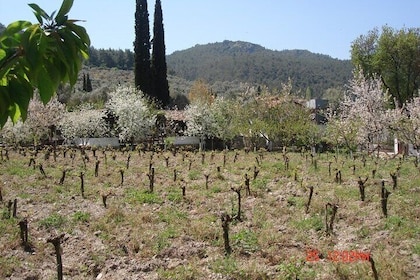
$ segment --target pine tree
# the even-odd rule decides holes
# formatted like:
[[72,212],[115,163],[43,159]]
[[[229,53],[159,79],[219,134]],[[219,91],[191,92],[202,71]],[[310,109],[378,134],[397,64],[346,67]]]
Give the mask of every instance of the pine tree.
[[150,56],[151,42],[150,44],[149,16],[147,8],[147,0],[136,0],[135,25],[135,38],[134,47],[135,59],[134,63],[135,79],[135,84],[136,88],[140,89],[142,92],[153,96],[152,89],[152,81],[150,63]]
[[153,37],[153,41],[152,58],[151,65],[153,80],[153,85],[154,95],[157,99],[161,106],[166,106],[170,103],[169,88],[167,77],[167,68],[165,50],[163,20],[161,4],[161,0],[156,0],[154,18]]

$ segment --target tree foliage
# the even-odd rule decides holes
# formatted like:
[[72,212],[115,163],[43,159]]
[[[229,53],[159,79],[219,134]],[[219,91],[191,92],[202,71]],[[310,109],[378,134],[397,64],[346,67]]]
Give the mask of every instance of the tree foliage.
[[347,91],[345,92],[343,100],[336,111],[330,113],[328,117],[328,138],[331,143],[335,145],[343,146],[350,150],[354,151],[358,146],[367,149],[371,149],[373,145],[382,143],[388,135],[387,130],[389,126],[389,119],[387,113],[387,107],[389,100],[389,95],[383,90],[380,76],[375,76],[368,78],[364,75],[363,71],[359,69],[354,71],[354,76],[350,83]]
[[361,68],[367,77],[372,77],[376,74],[380,75],[384,86],[393,97],[396,107],[402,107],[405,102],[410,100],[418,94],[420,79],[420,28],[404,28],[396,30],[388,26],[383,26],[381,34],[378,29],[370,30],[367,35],[362,35],[353,42],[351,47],[352,61],[355,66]]
[[167,76],[166,52],[165,47],[164,34],[163,17],[161,4],[161,0],[156,0],[154,17],[153,36],[152,56],[151,65],[151,69],[153,85],[153,95],[161,106],[166,106],[170,104],[169,86]]
[[88,57],[88,50],[90,41],[85,29],[74,23],[78,21],[67,18],[74,0],[63,0],[60,10],[49,15],[36,4],[30,4],[38,21],[37,25],[27,21],[17,21],[9,24],[0,35],[0,126],[4,126],[9,116],[15,124],[19,118],[26,119],[29,102],[33,95],[33,89],[38,88],[41,100],[44,104],[48,102],[54,94],[61,82],[68,82],[74,86],[78,77],[78,73],[82,66],[82,60]]
[[206,103],[210,104],[213,102],[214,98],[210,86],[207,84],[202,80],[197,80],[199,81],[194,82],[190,89],[189,93],[188,94],[188,98],[190,102],[195,103],[193,102]]
[[28,115],[26,121],[24,122],[20,120],[14,125],[9,120],[0,132],[4,142],[10,145],[33,145],[41,144],[49,140],[54,129],[54,128],[58,127],[65,112],[65,105],[58,101],[56,97],[53,97],[47,104],[43,104],[40,100],[39,96],[35,95],[30,101],[28,109]]
[[391,129],[395,134],[401,142],[412,144],[416,150],[420,148],[420,97],[414,97],[411,101],[406,103],[402,109],[398,108],[389,112],[390,125]]
[[280,90],[282,83],[287,83],[290,77],[295,90],[304,94],[307,87],[312,88],[312,98],[321,97],[328,88],[341,87],[351,78],[352,65],[349,60],[342,60],[334,59],[326,55],[316,54],[303,50],[294,50],[274,51],[255,44],[244,42],[223,41],[223,42],[200,45],[184,50],[175,52],[167,57],[168,70],[169,74],[178,76],[190,81],[202,79],[211,85],[217,82],[232,82],[266,86],[271,90]]
[[110,93],[110,98],[105,106],[112,114],[115,117],[117,125],[117,130],[120,140],[124,142],[138,141],[143,140],[152,135],[156,122],[156,113],[150,100],[140,91],[132,87],[118,87],[116,90]]
[[112,131],[111,133],[110,128],[105,119],[106,115],[104,110],[98,110],[93,108],[91,104],[85,103],[72,111],[66,112],[60,122],[59,127],[63,137],[68,141],[72,141],[78,138],[84,138],[107,137],[112,136]]
[[136,0],[135,25],[134,57],[135,86],[139,89],[145,93],[152,94],[152,80],[150,62],[150,53],[151,45],[150,40],[149,19],[149,15],[147,7],[147,0]]

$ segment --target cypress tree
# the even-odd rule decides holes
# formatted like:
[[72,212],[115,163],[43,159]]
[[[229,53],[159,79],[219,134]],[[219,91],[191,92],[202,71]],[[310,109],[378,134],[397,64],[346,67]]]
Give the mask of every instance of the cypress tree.
[[153,41],[152,58],[151,65],[153,80],[153,90],[157,99],[161,106],[166,106],[170,104],[169,87],[167,77],[167,68],[165,50],[163,20],[161,4],[161,0],[156,0],[155,7],[154,18],[153,37]]
[[150,39],[149,20],[149,16],[147,8],[147,0],[136,0],[135,25],[135,34],[134,51],[135,55],[134,62],[135,80],[135,84],[136,88],[140,89],[144,93],[153,96],[152,89],[152,82],[150,63],[150,52],[151,46]]
[[83,77],[83,85],[82,89],[83,91],[87,91],[87,86],[86,75],[84,72]]
[[89,73],[87,73],[86,78],[86,90],[87,92],[91,92],[93,90],[92,85],[92,84]]

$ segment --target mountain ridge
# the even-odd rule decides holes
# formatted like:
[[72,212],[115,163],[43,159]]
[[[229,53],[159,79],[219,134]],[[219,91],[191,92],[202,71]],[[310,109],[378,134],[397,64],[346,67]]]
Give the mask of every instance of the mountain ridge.
[[276,90],[290,78],[295,88],[302,91],[309,88],[318,96],[322,95],[327,89],[341,87],[345,85],[352,76],[352,66],[350,60],[344,60],[333,58],[329,55],[313,53],[307,50],[296,49],[292,50],[271,50],[257,44],[241,41],[226,41],[204,44],[199,44],[187,49],[174,52],[167,56],[168,73],[192,81],[201,79],[211,84],[217,81],[237,81],[264,85]]

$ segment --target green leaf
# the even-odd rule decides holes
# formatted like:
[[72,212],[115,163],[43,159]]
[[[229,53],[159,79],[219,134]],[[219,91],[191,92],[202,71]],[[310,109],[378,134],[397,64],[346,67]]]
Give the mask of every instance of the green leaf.
[[12,36],[17,33],[20,32],[25,29],[32,25],[32,23],[28,21],[16,21],[14,22],[9,24],[6,28],[2,34],[1,38],[6,38]]
[[19,117],[21,116],[24,121],[26,118],[30,100],[33,95],[33,89],[29,81],[24,78],[26,77],[20,76],[16,76],[16,78],[11,79],[9,85],[9,91],[11,102],[12,103],[17,105],[19,109]]
[[85,28],[81,26],[71,23],[67,23],[66,26],[70,28],[70,30],[76,34],[81,40],[83,44],[87,46],[87,49],[90,45],[90,39]]
[[41,68],[41,70],[38,77],[38,87],[41,100],[44,104],[48,103],[48,102],[54,94],[55,93],[55,89],[54,84],[45,68]]
[[1,49],[0,50],[0,61],[6,57],[6,55],[7,55],[5,50]]
[[34,13],[40,25],[43,25],[43,18],[48,19],[49,17],[47,13],[41,8],[36,4],[34,3],[30,3],[32,4],[28,4],[34,11]]
[[63,24],[64,23],[63,18],[68,14],[70,10],[73,5],[73,0],[64,0],[56,17],[56,21],[58,24],[61,20]]
[[57,16],[56,19],[55,18],[57,25],[61,26],[65,24],[64,23],[68,20],[68,16],[64,16],[59,18]]
[[18,105],[16,104],[11,104],[10,108],[9,109],[9,115],[13,123],[16,124],[17,122],[21,117],[21,112]]

